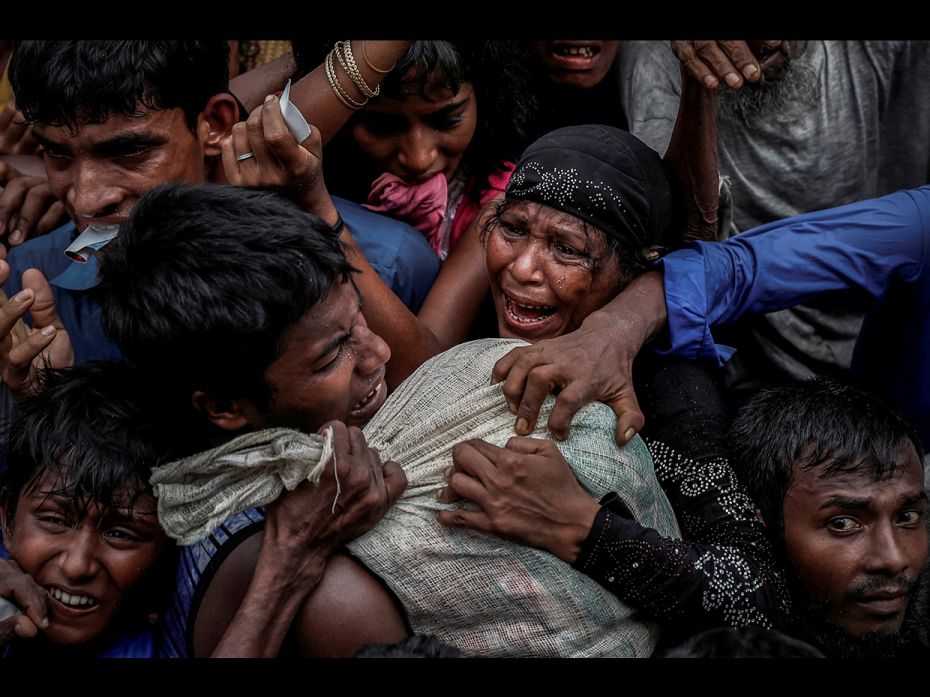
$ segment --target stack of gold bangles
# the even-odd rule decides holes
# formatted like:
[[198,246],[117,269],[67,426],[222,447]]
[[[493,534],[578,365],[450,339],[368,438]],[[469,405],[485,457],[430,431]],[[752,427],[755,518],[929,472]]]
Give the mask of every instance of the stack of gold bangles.
[[[380,85],[372,91],[359,70],[352,51],[351,40],[336,42],[335,46],[327,55],[324,61],[325,73],[336,96],[344,106],[355,111],[365,106],[370,98],[378,96],[380,92]],[[333,55],[349,78],[350,78],[361,94],[365,97],[364,101],[359,101],[350,96],[340,82],[336,74]],[[367,65],[376,72],[385,74],[391,70],[385,71],[375,68],[368,60],[363,43],[363,57]]]

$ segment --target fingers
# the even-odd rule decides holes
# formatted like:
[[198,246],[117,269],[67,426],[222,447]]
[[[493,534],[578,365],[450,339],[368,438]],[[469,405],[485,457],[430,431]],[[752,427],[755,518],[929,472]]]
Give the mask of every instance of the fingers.
[[[27,337],[28,332],[21,328],[17,328],[17,324],[32,305],[34,301],[34,292],[30,289],[24,289],[11,298],[6,300],[0,308],[0,354],[5,354]],[[0,262],[0,268],[3,272],[0,276],[8,275],[9,268],[6,262]],[[3,356],[0,356],[0,363],[3,363]]]
[[408,483],[406,474],[399,464],[393,461],[389,461],[383,464],[383,479],[388,501],[388,507],[394,504],[400,497],[406,488]]
[[48,597],[46,593],[29,575],[22,571],[18,564],[12,560],[2,561],[8,568],[3,570],[0,580],[0,595],[9,599],[19,607],[24,613],[20,616],[29,622],[22,626],[26,631],[31,627],[32,634],[20,634],[20,636],[34,636],[36,627],[48,627]]
[[[515,369],[520,358],[528,347],[519,347],[513,349],[496,362],[492,372],[492,385],[503,381],[508,378]],[[511,405],[511,411],[516,412],[517,402]]]
[[609,403],[611,407],[617,415],[616,440],[619,446],[625,445],[644,427],[645,419],[635,394],[631,389],[620,398]]
[[457,444],[453,449],[452,454],[454,471],[461,472],[474,477],[485,486],[496,467],[493,459],[499,457],[502,449],[479,440],[474,439]]
[[225,177],[230,184],[237,186],[242,186],[241,179],[241,173],[236,160],[235,139],[235,132],[245,127],[241,124],[238,123],[233,126],[232,133],[221,141],[221,158],[224,170]]
[[440,511],[437,515],[438,521],[445,526],[452,527],[468,528],[485,532],[491,532],[491,523],[489,518],[483,511],[473,511],[462,509],[456,509],[454,510],[446,510]]
[[280,100],[276,97],[269,94],[261,108],[264,140],[271,154],[287,174],[298,181],[305,178],[313,178],[312,166],[313,162],[308,153],[312,154],[317,160],[321,160],[322,146],[318,129],[312,129],[310,134],[303,143],[298,143],[289,129],[280,109]]
[[43,273],[37,269],[30,268],[23,273],[22,280],[24,289],[29,289],[33,291],[35,299],[30,311],[33,319],[33,326],[39,329],[53,326],[64,331],[64,326],[58,313],[51,287]]
[[571,383],[556,396],[556,401],[548,420],[548,427],[553,436],[559,440],[563,440],[569,436],[571,422],[579,410],[592,400],[583,391],[583,387],[578,383]]
[[672,50],[690,75],[710,89],[716,89],[722,79],[730,88],[739,89],[743,84],[744,80],[757,81],[761,74],[759,65],[745,41],[672,41]]
[[510,438],[506,445],[506,449],[511,451],[530,455],[547,453],[553,448],[557,448],[553,442],[548,440],[536,438],[531,438],[515,436]]
[[23,202],[16,220],[11,222],[9,239],[10,245],[18,245],[37,234],[40,221],[44,219],[46,212],[55,207],[57,212],[54,217],[52,226],[47,223],[46,232],[57,226],[57,222],[65,212],[64,206],[53,195],[46,181],[38,181],[29,190]]
[[739,72],[743,78],[752,82],[758,81],[761,76],[761,71],[759,64],[746,41],[735,41],[730,40],[718,42],[729,57],[731,63]]
[[0,193],[0,236],[12,231],[13,224],[14,224],[32,185],[36,182],[36,178],[32,177],[20,176],[8,182]]

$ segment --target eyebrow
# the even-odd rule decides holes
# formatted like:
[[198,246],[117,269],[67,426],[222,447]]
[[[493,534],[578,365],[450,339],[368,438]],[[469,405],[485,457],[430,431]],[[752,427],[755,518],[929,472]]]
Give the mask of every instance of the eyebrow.
[[834,507],[856,510],[865,509],[869,508],[872,504],[871,499],[855,498],[851,498],[840,496],[834,496],[825,501],[819,508],[822,509]]
[[[870,508],[873,502],[869,499],[857,498],[852,498],[841,496],[835,496],[825,501],[819,508],[822,509],[833,507],[837,507],[852,510],[861,510]],[[907,505],[927,500],[927,494],[922,491],[903,497],[900,505]]]
[[[105,153],[118,151],[127,147],[137,147],[141,145],[158,145],[167,142],[163,135],[149,130],[119,133],[108,139],[95,144],[94,151]],[[38,144],[46,148],[61,149],[70,152],[70,148],[63,142],[57,142],[34,132],[33,137]]]

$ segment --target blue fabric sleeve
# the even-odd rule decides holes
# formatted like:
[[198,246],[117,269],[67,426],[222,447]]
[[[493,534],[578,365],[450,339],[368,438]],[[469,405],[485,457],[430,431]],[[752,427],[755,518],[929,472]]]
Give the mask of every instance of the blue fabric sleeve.
[[672,353],[692,358],[709,358],[721,365],[733,354],[730,348],[715,345],[710,328],[736,320],[744,314],[775,311],[801,303],[823,293],[858,288],[879,299],[893,282],[913,283],[922,274],[930,212],[930,185],[857,203],[798,216],[760,226],[722,243],[695,243],[689,248],[669,254],[655,265],[664,271],[668,326],[668,344],[656,346],[659,353]]

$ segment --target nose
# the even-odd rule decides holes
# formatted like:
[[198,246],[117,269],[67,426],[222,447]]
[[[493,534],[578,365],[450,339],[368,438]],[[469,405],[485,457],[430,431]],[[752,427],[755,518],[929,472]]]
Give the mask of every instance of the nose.
[[92,218],[108,216],[117,212],[122,201],[122,191],[117,181],[113,181],[109,174],[108,168],[101,164],[92,160],[76,160],[72,172],[72,178],[67,194],[67,200],[75,214],[82,218]]
[[366,327],[357,328],[358,336],[358,343],[356,369],[357,373],[362,376],[368,376],[380,369],[391,357],[391,350],[383,339]]
[[398,174],[403,178],[418,178],[434,170],[438,154],[436,132],[422,125],[412,125],[399,143],[396,158],[400,170]]
[[79,582],[90,578],[95,574],[97,566],[96,553],[97,536],[95,531],[79,529],[70,537],[69,543],[61,553],[58,558],[59,567],[68,581]]
[[867,567],[871,573],[897,576],[907,571],[910,566],[906,536],[909,532],[903,531],[892,523],[879,526],[873,535],[868,553]]
[[517,248],[515,257],[508,267],[511,276],[519,283],[529,285],[538,284],[543,281],[542,260],[540,256],[543,252],[540,245],[534,238],[528,238]]

